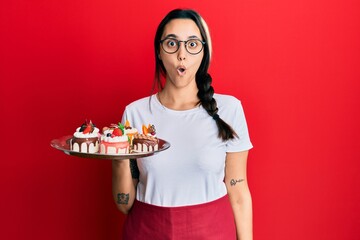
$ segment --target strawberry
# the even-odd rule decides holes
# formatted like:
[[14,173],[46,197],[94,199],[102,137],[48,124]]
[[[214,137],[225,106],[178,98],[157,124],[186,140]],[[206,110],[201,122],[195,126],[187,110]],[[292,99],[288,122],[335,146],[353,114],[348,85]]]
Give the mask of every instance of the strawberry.
[[92,132],[92,126],[91,125],[87,125],[83,132],[83,134],[86,134]]
[[86,122],[82,124],[80,128],[79,132],[83,132],[87,126],[87,123]]
[[92,133],[95,127],[96,126],[92,123],[91,119],[90,121],[86,120],[81,126],[79,132],[83,132],[84,134],[88,133]]
[[116,128],[115,128],[112,133],[112,135],[117,136],[122,136],[123,134],[121,130],[122,129]]

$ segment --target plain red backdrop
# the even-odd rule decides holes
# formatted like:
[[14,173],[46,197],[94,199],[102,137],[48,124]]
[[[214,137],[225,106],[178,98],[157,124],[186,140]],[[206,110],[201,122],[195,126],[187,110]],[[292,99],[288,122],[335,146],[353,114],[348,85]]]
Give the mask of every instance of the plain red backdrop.
[[71,133],[86,119],[91,119],[100,127],[119,121],[125,105],[138,98],[149,94],[153,77],[154,62],[152,41],[158,23],[169,10],[178,7],[188,7],[197,9],[208,22],[212,34],[214,51],[211,69],[216,92],[234,95],[242,100],[254,146],[249,158],[249,180],[254,204],[254,235],[256,240],[304,240],[335,239],[354,240],[360,238],[360,181],[358,175],[360,164],[360,46],[360,3],[354,0],[319,0],[287,1],[283,0],[177,1],[163,1],[65,0],[61,1],[39,0],[12,0],[0,2],[0,121],[2,132],[1,146],[0,187],[0,239],[119,239],[124,218],[116,209],[111,197],[111,161],[78,158],[66,155],[50,147],[50,140]]

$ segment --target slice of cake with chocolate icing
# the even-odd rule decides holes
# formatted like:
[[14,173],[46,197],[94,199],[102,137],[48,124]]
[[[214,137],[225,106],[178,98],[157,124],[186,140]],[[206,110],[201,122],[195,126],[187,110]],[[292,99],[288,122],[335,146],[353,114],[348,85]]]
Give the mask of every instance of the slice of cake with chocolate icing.
[[128,137],[125,133],[124,131],[124,127],[120,122],[118,125],[112,124],[109,129],[108,127],[103,128],[103,134],[101,135],[100,152],[100,153],[105,154],[125,154],[129,153],[130,149],[130,146]]
[[136,152],[148,152],[157,151],[159,148],[159,140],[156,136],[156,133],[155,126],[149,124],[147,128],[144,124],[142,127],[143,134],[135,134],[133,140],[133,150]]
[[70,140],[70,150],[85,153],[97,153],[99,150],[99,130],[91,121],[85,121],[85,122],[81,127],[77,128],[73,136]]

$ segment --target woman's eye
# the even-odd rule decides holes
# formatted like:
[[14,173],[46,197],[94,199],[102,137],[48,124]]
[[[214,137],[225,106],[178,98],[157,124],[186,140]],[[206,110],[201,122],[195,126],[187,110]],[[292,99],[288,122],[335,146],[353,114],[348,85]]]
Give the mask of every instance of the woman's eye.
[[177,45],[175,41],[169,41],[167,45],[170,47],[176,47],[176,45]]
[[197,42],[196,41],[192,41],[188,43],[189,47],[192,48],[196,48],[197,46]]

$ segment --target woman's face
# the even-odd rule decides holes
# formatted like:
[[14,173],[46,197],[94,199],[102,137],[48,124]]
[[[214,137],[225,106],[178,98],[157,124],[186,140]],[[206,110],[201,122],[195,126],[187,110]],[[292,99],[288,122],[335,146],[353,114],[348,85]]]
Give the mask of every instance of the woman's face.
[[[166,70],[167,74],[166,78],[167,82],[166,84],[171,84],[178,88],[186,87],[192,84],[196,86],[195,77],[197,71],[201,63],[204,53],[203,49],[200,53],[195,55],[191,54],[186,50],[184,42],[181,42],[178,50],[174,53],[170,54],[164,51],[164,49],[160,46],[160,56],[159,56],[163,63]],[[196,24],[192,20],[188,19],[173,19],[165,26],[164,31],[161,40],[168,38],[173,39],[180,41],[186,41],[192,39],[196,39],[203,40],[201,36],[200,32]],[[172,40],[169,44],[173,44]]]

